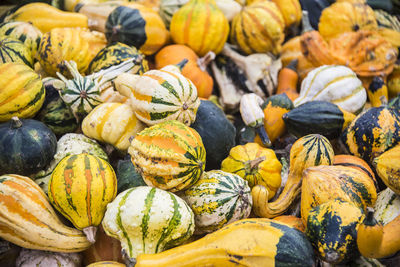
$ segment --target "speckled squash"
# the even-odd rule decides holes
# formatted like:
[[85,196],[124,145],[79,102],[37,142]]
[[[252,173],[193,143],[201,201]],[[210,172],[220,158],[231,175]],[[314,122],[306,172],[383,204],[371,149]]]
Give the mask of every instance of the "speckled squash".
[[13,62],[22,63],[30,67],[33,67],[33,60],[32,55],[30,50],[24,43],[17,39],[13,37],[7,36],[0,36],[0,64],[8,63],[9,62]]
[[374,163],[375,169],[378,175],[385,184],[388,187],[397,194],[400,194],[400,168],[399,164],[400,156],[400,145],[396,145],[396,146],[388,150],[379,156],[374,159]]

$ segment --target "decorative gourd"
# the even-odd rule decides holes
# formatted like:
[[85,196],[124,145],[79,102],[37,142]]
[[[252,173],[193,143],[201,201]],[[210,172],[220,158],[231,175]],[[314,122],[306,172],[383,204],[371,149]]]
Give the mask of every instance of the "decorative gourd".
[[275,195],[281,184],[281,170],[282,166],[272,149],[264,148],[256,143],[248,143],[245,145],[240,145],[233,148],[231,150],[228,157],[222,161],[221,168],[222,171],[233,173],[238,175],[247,181],[251,189],[256,185],[261,185],[267,188],[268,192],[268,200],[272,199]]
[[187,190],[183,191],[182,197],[190,207],[194,213],[195,225],[195,234],[201,234],[213,232],[221,228],[226,225],[238,220],[247,218],[250,214],[252,205],[251,190],[247,182],[238,175],[218,170],[215,170],[204,173],[197,183],[192,186]]
[[42,36],[42,34],[39,29],[38,29],[30,23],[24,22],[14,21],[16,22],[5,22],[0,24],[0,36],[7,36],[15,38],[23,42],[25,46],[29,49],[32,59],[34,58]]
[[343,133],[341,139],[350,153],[363,159],[367,162],[371,164],[373,159],[400,142],[400,114],[394,109],[388,108],[384,106],[380,107],[373,107],[365,111],[357,116]]
[[268,203],[269,196],[266,188],[259,185],[252,188],[253,210],[256,215],[264,217],[271,218],[281,215],[287,210],[295,198],[299,195],[301,190],[302,174],[304,170],[312,166],[325,165],[330,165],[333,163],[334,151],[329,141],[323,136],[316,134],[310,134],[299,139],[292,145],[290,152],[290,164],[288,178],[283,190],[279,196],[275,201]]
[[102,266],[107,267],[126,267],[126,265],[118,262],[112,261],[99,261],[101,262],[96,262],[91,264],[85,267],[104,267]]
[[396,16],[392,15],[391,15],[387,12],[381,9],[374,9],[374,14],[378,24],[379,28],[384,28],[391,29],[396,31],[400,31],[400,22],[398,18]]
[[73,223],[76,228],[83,230],[90,242],[94,244],[95,240],[96,227],[100,224],[103,218],[107,204],[115,198],[117,189],[117,184],[116,176],[110,164],[106,161],[93,155],[84,153],[85,154],[71,155],[63,158],[57,165],[52,174],[49,184],[48,193],[49,199],[53,206],[62,214]]
[[36,250],[22,249],[15,263],[19,267],[32,267],[30,266],[43,267],[55,266],[64,267],[78,267],[82,266],[82,258],[80,254],[76,253],[65,253]]
[[358,207],[352,203],[336,199],[313,208],[310,212],[307,219],[307,228],[306,233],[309,239],[321,258],[326,262],[333,264],[345,263],[352,259],[358,252],[357,249],[357,227],[361,220],[364,212]]
[[375,185],[377,185],[377,184],[374,171],[371,168],[364,160],[358,157],[346,154],[342,154],[344,155],[335,155],[333,165],[338,166],[352,167],[364,172],[366,174],[374,181]]
[[299,0],[272,0],[277,6],[279,9],[283,17],[285,24],[285,29],[290,31],[292,33],[297,33],[296,29],[300,24],[302,16],[302,9]]
[[82,232],[76,229],[65,226],[59,219],[42,190],[30,178],[12,174],[0,176],[0,203],[0,220],[1,224],[0,231],[0,237],[22,247],[26,248],[58,252],[79,252],[87,249],[90,245],[85,236]]
[[288,265],[305,266],[313,266],[314,262],[314,254],[311,245],[304,234],[294,228],[282,223],[266,219],[253,218],[238,221],[230,224],[219,230],[191,243],[157,254],[152,255],[144,254],[138,256],[137,260],[136,267],[144,267],[157,266],[162,267],[173,266],[177,267],[190,266],[280,266]]
[[291,215],[281,215],[283,216],[279,216],[272,219],[275,221],[276,221],[287,224],[294,228],[295,228],[304,233],[305,231],[305,227],[301,219],[295,216]]
[[136,3],[132,3],[127,6],[120,6],[114,9],[107,18],[105,29],[105,34],[109,43],[118,42],[124,43],[131,46],[134,46],[146,55],[150,55],[153,54],[166,44],[169,38],[169,34],[160,16],[152,10],[146,7]]
[[129,74],[122,74],[114,81],[117,89],[122,95],[130,98],[132,107],[137,118],[148,125],[152,125],[170,120],[177,120],[187,125],[189,125],[194,122],[197,110],[200,103],[197,94],[197,90],[194,84],[180,73],[181,65],[169,65],[159,70],[151,70],[143,74],[142,76]]
[[222,161],[229,155],[229,151],[235,146],[236,129],[230,121],[226,117],[224,113],[217,105],[210,101],[202,99],[196,115],[196,119],[190,127],[197,131],[202,139],[206,152],[206,170],[220,169]]
[[378,193],[377,199],[374,206],[375,211],[374,216],[374,217],[377,221],[383,225],[385,225],[389,223],[393,220],[398,216],[400,215],[400,197],[389,188],[386,188],[386,189]]
[[369,86],[367,91],[368,95],[368,98],[371,103],[372,107],[380,107],[382,104],[387,103],[388,98],[389,100],[388,93],[388,89],[382,77],[376,76],[375,76]]
[[146,184],[143,180],[142,176],[137,172],[135,167],[132,162],[131,159],[130,155],[127,155],[124,159],[118,160],[116,171],[117,179],[117,194],[118,194],[132,187],[145,186]]
[[387,81],[387,85],[388,89],[389,99],[394,98],[398,95],[400,94],[400,65],[398,65],[396,64],[391,74],[388,76]]
[[14,173],[16,174],[27,175],[32,174],[44,168],[49,164],[55,153],[57,141],[56,137],[49,128],[39,121],[29,119],[23,120],[18,119],[18,117],[13,117],[10,121],[0,124],[0,174]]
[[388,187],[392,190],[397,194],[400,194],[400,168],[399,164],[400,156],[400,145],[396,145],[396,146],[388,150],[379,156],[375,158],[373,162],[375,167],[375,169],[378,175],[385,184]]
[[102,224],[106,233],[112,237],[116,238],[120,241],[124,252],[130,259],[134,258],[143,253],[157,253],[180,244],[189,238],[193,233],[195,225],[194,222],[194,215],[189,206],[179,197],[169,192],[156,188],[144,186],[129,189],[119,194],[114,201],[108,205]]
[[13,37],[5,36],[0,36],[0,64],[11,62],[15,62],[22,63],[30,67],[34,66],[33,65],[33,59],[30,51],[28,47],[24,45],[24,43],[17,39]]
[[285,21],[281,13],[276,4],[271,1],[266,1],[257,1],[243,8],[241,12],[235,16],[232,22],[230,34],[230,42],[239,46],[239,48],[247,54],[271,52],[276,55],[280,53],[282,44],[284,40]]
[[302,8],[303,10],[307,11],[310,17],[310,22],[312,26],[314,29],[318,29],[318,25],[319,21],[322,11],[330,5],[333,1],[329,0],[299,0]]
[[146,126],[136,118],[130,106],[126,104],[116,103],[103,103],[98,106],[87,115],[82,122],[82,130],[85,135],[98,141],[107,143],[112,145],[118,149],[123,151],[127,150],[130,144],[130,140],[139,132],[143,130]]
[[177,121],[167,121],[145,129],[136,135],[132,141],[128,151],[137,170],[142,176],[147,185],[156,187],[173,192],[188,188],[197,182],[203,173],[205,166],[205,150],[200,135],[193,129]]
[[307,222],[307,217],[311,209],[336,198],[352,203],[363,210],[365,210],[369,206],[373,206],[377,197],[377,192],[373,180],[364,172],[354,168],[339,166],[319,166],[315,167],[309,168],[303,172],[303,178],[301,200],[301,215],[303,222]]
[[197,95],[202,98],[208,99],[212,93],[213,85],[213,79],[208,73],[206,69],[209,62],[213,60],[216,55],[211,52],[206,54],[203,58],[199,58],[193,50],[189,47],[184,45],[174,44],[175,45],[170,45],[163,48],[156,54],[155,59],[156,68],[160,69],[168,65],[178,64],[178,63],[187,58],[188,62],[182,69],[182,75],[186,77],[191,80],[197,89]]
[[[7,63],[5,64],[0,64],[0,122],[4,122],[10,120],[13,116],[17,116],[20,118],[27,118],[32,117],[40,110],[45,98],[45,90],[42,82],[38,74],[36,73],[30,68],[24,64],[18,63]],[[8,101],[4,100],[8,99]]]
[[171,37],[175,43],[189,46],[198,56],[203,57],[210,51],[214,52],[216,54],[221,52],[229,34],[229,24],[224,14],[217,6],[214,0],[191,0],[182,7],[173,15],[170,26]]
[[301,86],[300,95],[294,102],[294,106],[296,107],[309,101],[315,100],[319,100],[331,102],[335,104],[344,110],[353,113],[358,113],[362,110],[367,98],[367,94],[360,80],[358,79],[356,74],[350,69],[344,66],[326,65],[312,70],[302,82]]
[[283,115],[282,118],[288,130],[288,132],[298,137],[314,133],[323,135],[330,139],[338,138],[342,132],[351,122],[356,116],[353,114],[342,109],[338,106],[332,103],[325,101],[310,101],[300,105]]
[[285,93],[290,99],[290,100],[294,101],[299,95],[297,91],[297,85],[299,77],[298,73],[297,72],[298,59],[293,59],[287,66],[282,68],[279,73],[278,77],[278,81],[277,94],[280,94]]

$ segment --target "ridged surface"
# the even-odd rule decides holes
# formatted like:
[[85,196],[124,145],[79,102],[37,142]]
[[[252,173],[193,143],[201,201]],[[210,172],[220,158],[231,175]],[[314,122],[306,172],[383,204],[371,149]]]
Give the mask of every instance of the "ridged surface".
[[302,9],[299,0],[273,0],[273,1],[278,7],[281,12],[282,15],[285,22],[285,27],[297,26],[300,24],[302,16]]
[[30,49],[26,46],[19,40],[13,37],[6,36],[2,36],[0,39],[0,64],[11,62],[22,63],[30,67],[34,66],[33,65],[33,60]]
[[69,266],[71,267],[80,266],[82,263],[82,258],[80,254],[76,253],[66,253],[54,252],[35,250],[22,249],[15,263],[19,267],[26,267],[33,266],[37,267],[56,266],[65,267]]
[[400,168],[399,164],[400,160],[400,145],[398,145],[388,150],[375,159],[374,160],[375,169],[379,176],[386,185],[387,186],[396,193],[400,195]]
[[389,188],[386,188],[386,189],[380,192],[379,192],[376,203],[375,202],[374,209],[375,209],[374,218],[383,225],[386,225],[400,215],[400,197]]

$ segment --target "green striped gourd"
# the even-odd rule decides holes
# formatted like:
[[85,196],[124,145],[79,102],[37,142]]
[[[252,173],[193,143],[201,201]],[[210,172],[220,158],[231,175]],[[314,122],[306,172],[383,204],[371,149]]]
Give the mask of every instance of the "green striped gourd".
[[188,0],[161,0],[160,2],[160,6],[159,13],[165,24],[167,28],[169,28],[172,18],[172,17],[176,11],[188,2]]
[[182,198],[189,204],[195,215],[196,233],[200,234],[212,232],[217,230],[228,224],[238,220],[247,218],[250,214],[252,205],[251,190],[247,181],[242,178],[238,175],[218,170],[214,170],[205,173],[198,182],[187,190],[183,192]]
[[75,227],[84,231],[88,239],[91,243],[95,242],[95,236],[96,228],[102,221],[106,208],[107,204],[115,198],[117,189],[117,182],[115,173],[110,164],[106,161],[98,157],[85,153],[81,154],[71,155],[64,158],[58,163],[52,174],[49,184],[48,190],[49,200],[56,209],[73,223]]
[[128,151],[137,170],[142,176],[147,185],[153,186],[174,192],[188,188],[197,182],[203,173],[205,165],[206,152],[199,134],[193,129],[177,121],[167,121],[145,129],[136,135],[132,141]]
[[15,38],[7,36],[2,36],[4,37],[0,37],[0,64],[3,64],[9,62],[19,62],[25,64],[30,67],[34,66],[33,65],[33,59],[31,53],[31,52],[28,47],[27,47],[19,40]]
[[360,80],[358,79],[356,74],[348,67],[336,65],[325,65],[310,71],[302,83],[299,97],[293,101],[295,108],[306,102],[314,100],[319,100],[331,102],[345,110],[352,113],[359,113],[363,108],[367,98],[367,94]]
[[179,197],[169,192],[164,191],[160,189],[146,186],[141,186],[126,190],[118,195],[115,200],[108,205],[102,224],[106,234],[121,241],[122,248],[130,258],[135,258],[141,253],[152,254],[171,248],[184,242],[194,233],[194,214],[186,203]]
[[31,51],[32,59],[35,55],[41,40],[42,35],[41,31],[31,24],[31,23],[19,21],[14,21],[10,22],[0,23],[0,36],[7,36],[15,38],[23,42],[26,47]]

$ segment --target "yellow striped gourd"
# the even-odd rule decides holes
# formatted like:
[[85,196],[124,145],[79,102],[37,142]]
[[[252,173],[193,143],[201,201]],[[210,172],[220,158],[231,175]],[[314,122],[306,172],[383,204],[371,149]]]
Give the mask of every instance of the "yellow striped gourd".
[[33,65],[33,59],[31,54],[31,50],[22,42],[14,37],[4,36],[0,36],[0,65],[9,62],[19,62],[25,64],[30,67],[34,66]]

